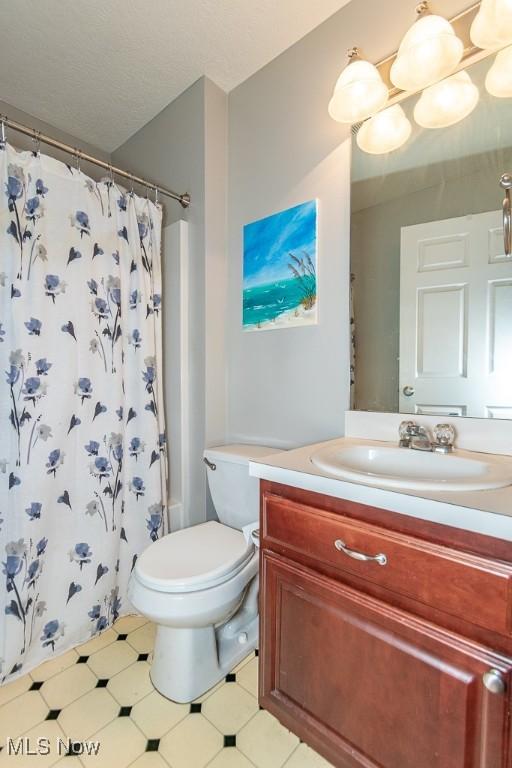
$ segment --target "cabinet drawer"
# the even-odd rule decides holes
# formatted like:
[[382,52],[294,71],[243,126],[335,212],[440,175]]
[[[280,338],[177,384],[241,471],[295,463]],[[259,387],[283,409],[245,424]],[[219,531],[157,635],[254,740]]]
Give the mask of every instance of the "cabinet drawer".
[[[349,572],[388,589],[502,635],[511,635],[512,575],[512,564],[470,554],[392,531],[361,521],[316,509],[267,492],[263,497],[262,548],[283,547],[292,557],[294,552],[343,572]],[[372,557],[384,555],[378,560],[361,561],[353,558],[354,553]],[[343,551],[342,545],[351,552]]]

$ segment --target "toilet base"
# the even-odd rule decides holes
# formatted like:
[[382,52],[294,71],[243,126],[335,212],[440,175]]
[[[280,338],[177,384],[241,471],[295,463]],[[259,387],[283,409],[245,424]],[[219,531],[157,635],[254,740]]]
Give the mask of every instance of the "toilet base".
[[236,633],[225,632],[226,625],[216,628],[212,625],[200,628],[179,628],[157,625],[153,659],[150,675],[154,687],[164,696],[178,703],[188,703],[200,696],[216,684],[256,647],[258,642],[258,615],[247,624],[240,627]]

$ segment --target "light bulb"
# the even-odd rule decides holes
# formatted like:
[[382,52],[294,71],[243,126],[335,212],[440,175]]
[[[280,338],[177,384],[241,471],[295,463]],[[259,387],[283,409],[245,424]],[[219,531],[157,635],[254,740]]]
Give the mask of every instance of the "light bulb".
[[485,50],[490,50],[499,48],[512,43],[512,0],[482,0],[479,11],[473,22],[470,33],[472,42],[476,46]]
[[479,100],[479,92],[466,71],[462,71],[426,89],[417,103],[414,112],[414,119],[420,126],[430,129],[446,128],[455,124],[467,117],[475,108]]
[[342,123],[352,124],[366,119],[380,110],[386,104],[388,97],[388,88],[384,83],[379,72],[375,66],[369,62],[356,57],[357,53],[355,48],[351,55],[353,59],[343,71],[338,79],[328,108],[330,116],[335,120]]
[[499,52],[494,62],[487,75],[485,84],[488,92],[492,95],[499,98],[507,98],[512,97],[512,45]]
[[401,106],[393,105],[363,123],[357,134],[357,143],[360,149],[369,154],[385,154],[398,149],[406,143],[412,133],[412,126]]
[[426,4],[422,4],[418,9],[418,13],[422,14],[405,35],[402,41],[396,58],[391,68],[390,76],[394,85],[404,91],[415,91],[420,90],[436,82],[450,74],[456,67],[462,59],[464,48],[462,41],[457,37],[451,24],[442,17],[428,13]]

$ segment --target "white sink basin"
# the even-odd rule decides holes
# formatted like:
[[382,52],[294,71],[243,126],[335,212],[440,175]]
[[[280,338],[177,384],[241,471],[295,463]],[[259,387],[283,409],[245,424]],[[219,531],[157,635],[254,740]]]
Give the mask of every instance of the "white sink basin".
[[400,448],[381,444],[372,445],[364,444],[339,444],[325,447],[312,454],[310,460],[319,469],[341,479],[386,488],[422,491],[471,491],[501,488],[512,484],[512,462],[502,462],[493,457],[461,451],[446,455]]

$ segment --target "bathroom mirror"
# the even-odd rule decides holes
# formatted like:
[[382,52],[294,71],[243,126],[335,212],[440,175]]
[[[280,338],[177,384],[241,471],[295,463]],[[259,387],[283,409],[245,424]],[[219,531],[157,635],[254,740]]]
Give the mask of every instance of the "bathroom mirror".
[[466,69],[480,93],[479,103],[470,115],[452,127],[432,130],[418,127],[413,114],[420,95],[410,96],[400,104],[412,125],[412,135],[402,148],[389,154],[371,155],[359,149],[354,128],[352,164],[351,257],[354,353],[352,408],[362,410],[486,418],[512,419],[512,259],[504,243],[502,174],[512,173],[512,98],[496,98],[486,91],[485,80],[496,58],[493,54]]

